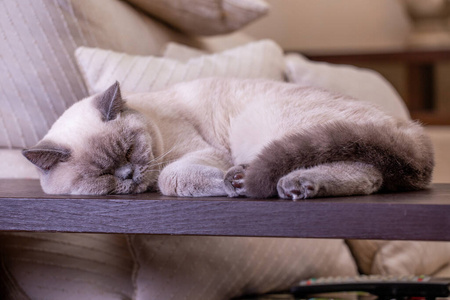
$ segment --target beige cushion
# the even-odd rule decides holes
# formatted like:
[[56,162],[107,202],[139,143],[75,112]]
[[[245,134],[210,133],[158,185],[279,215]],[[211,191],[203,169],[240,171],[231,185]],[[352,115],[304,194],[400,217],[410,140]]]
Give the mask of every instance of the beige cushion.
[[160,90],[180,82],[214,76],[248,78],[263,78],[277,80],[283,80],[284,61],[283,52],[278,45],[269,40],[263,40],[232,49],[219,53],[191,59],[185,63],[170,59],[151,56],[137,56],[100,49],[81,47],[76,50],[76,58],[82,72],[83,76],[91,94],[100,92],[104,90],[117,80],[121,85],[121,89],[124,94]]
[[0,233],[0,254],[4,260],[4,266],[14,278],[18,286],[30,299],[65,300],[93,299],[97,300],[132,299],[134,290],[132,283],[133,262],[131,258],[125,237],[117,235],[46,233]]
[[198,37],[198,40],[201,41],[201,48],[209,52],[214,53],[227,50],[236,47],[241,46],[241,45],[255,41],[256,39],[242,31],[238,31],[230,34],[214,36],[204,37]]
[[341,240],[266,238],[221,237],[149,236],[136,235],[130,238],[136,258],[139,263],[136,279],[137,299],[206,299],[210,300],[229,299],[245,294],[262,293],[270,291],[287,289],[301,280],[312,277],[331,276],[355,276],[357,272],[354,262],[345,243]]
[[94,0],[62,0],[58,1],[12,0],[0,1],[0,51],[1,55],[0,66],[0,97],[2,101],[0,108],[0,148],[21,148],[33,146],[48,130],[51,125],[67,107],[88,94],[75,62],[73,52],[79,46],[101,47],[134,54],[158,54],[166,43],[173,40],[180,42],[195,42],[161,24],[135,9],[130,4],[117,0],[100,1]]
[[388,81],[378,73],[372,70],[360,68],[348,65],[340,65],[321,62],[315,62],[311,61],[299,54],[288,54],[286,57],[286,74],[288,81],[296,83],[303,86],[313,86],[323,88],[334,92],[351,96],[364,101],[370,102],[378,106],[386,112],[394,116],[404,119],[409,119],[409,113],[404,102],[396,91]]
[[400,241],[359,240],[350,240],[348,242],[352,250],[354,256],[358,263],[359,268],[366,274],[399,275],[422,275],[420,274],[433,275],[437,274],[445,267],[450,268],[450,242]]
[[437,271],[437,272],[433,274],[433,276],[441,278],[450,278],[450,263],[446,265],[441,269]]
[[202,35],[213,35],[227,33],[238,29],[267,13],[268,9],[268,5],[262,0],[126,0],[139,7],[155,17],[160,19],[181,30],[191,34]]
[[20,178],[37,179],[39,178],[38,173],[36,167],[32,164],[22,155],[22,151],[18,149],[0,149],[0,178]]

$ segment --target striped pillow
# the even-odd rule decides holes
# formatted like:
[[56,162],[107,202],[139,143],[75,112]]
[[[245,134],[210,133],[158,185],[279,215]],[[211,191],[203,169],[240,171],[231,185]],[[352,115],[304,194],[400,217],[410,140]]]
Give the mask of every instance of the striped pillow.
[[62,0],[54,1],[32,0],[1,0],[0,5],[0,88],[0,148],[24,148],[33,146],[43,137],[53,123],[65,109],[78,100],[89,95],[75,62],[73,53],[78,46],[101,47],[134,54],[149,55],[159,54],[163,46],[170,41],[196,44],[196,40],[187,37],[152,19],[126,2],[117,0],[104,1],[90,0]]
[[75,55],[81,71],[91,94],[100,92],[104,90],[117,80],[121,83],[121,89],[124,94],[130,93],[154,91],[163,89],[177,83],[212,76],[246,78],[261,78],[277,80],[283,80],[283,75],[285,63],[282,49],[275,42],[268,40],[254,42],[216,54],[202,56],[191,59],[184,63],[171,59],[152,56],[136,56],[102,49],[82,47],[78,48]]

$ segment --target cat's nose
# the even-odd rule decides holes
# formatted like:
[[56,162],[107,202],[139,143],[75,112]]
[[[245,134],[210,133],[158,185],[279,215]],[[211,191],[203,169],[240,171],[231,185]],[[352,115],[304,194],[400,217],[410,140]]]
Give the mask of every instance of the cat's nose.
[[115,176],[123,180],[130,179],[134,178],[133,177],[133,169],[131,165],[132,164],[127,164],[123,166],[122,166],[115,171]]

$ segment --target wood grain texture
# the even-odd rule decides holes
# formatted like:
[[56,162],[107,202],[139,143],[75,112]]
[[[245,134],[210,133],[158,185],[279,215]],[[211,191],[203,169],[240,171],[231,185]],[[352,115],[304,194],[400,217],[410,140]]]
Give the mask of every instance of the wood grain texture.
[[282,200],[246,199],[234,199],[218,197],[202,198],[182,198],[168,197],[153,193],[132,195],[84,196],[48,195],[43,193],[37,180],[9,180],[0,180],[0,231],[78,232],[196,235],[250,236],[381,239],[450,241],[450,184],[438,184],[427,190],[415,192],[351,197],[327,198],[295,202]]

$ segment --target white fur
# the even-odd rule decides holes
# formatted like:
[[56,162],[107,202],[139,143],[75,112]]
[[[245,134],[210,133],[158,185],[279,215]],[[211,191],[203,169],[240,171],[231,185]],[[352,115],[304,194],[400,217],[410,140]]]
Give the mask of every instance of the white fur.
[[46,140],[50,140],[62,145],[70,145],[74,153],[77,153],[87,146],[85,143],[88,137],[100,134],[105,130],[105,123],[101,121],[99,110],[94,109],[93,100],[94,97],[89,97],[72,105],[69,109],[64,112],[58,120],[54,123],[49,131],[44,138]]
[[[396,123],[395,119],[387,115],[369,104],[339,95],[334,95],[334,99],[330,99],[330,93],[316,89],[300,88],[295,85],[284,85],[282,89],[288,88],[297,92],[295,94],[282,90],[271,82],[263,80],[244,81],[234,80],[206,79],[178,85],[168,91],[135,95],[128,98],[129,105],[151,116],[158,125],[165,139],[165,146],[166,150],[180,143],[187,142],[186,138],[192,139],[193,145],[183,145],[183,147],[198,149],[197,141],[199,137],[210,146],[232,152],[232,164],[242,164],[249,163],[261,150],[268,143],[283,136],[322,122],[334,120],[347,120],[357,123]],[[214,90],[210,90],[209,86],[214,86]],[[219,80],[220,84],[213,82]]]

